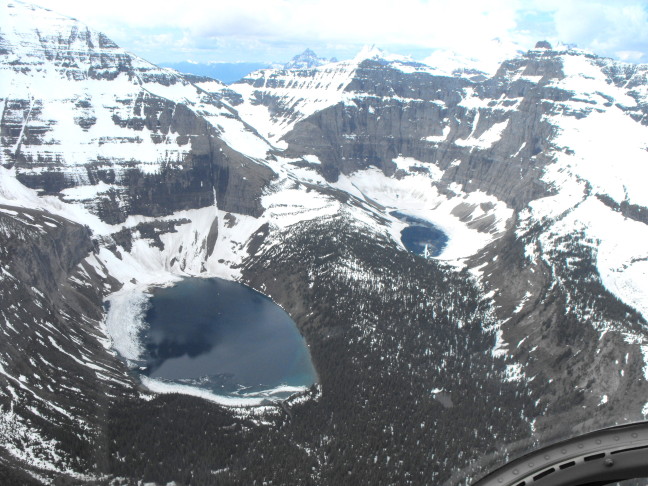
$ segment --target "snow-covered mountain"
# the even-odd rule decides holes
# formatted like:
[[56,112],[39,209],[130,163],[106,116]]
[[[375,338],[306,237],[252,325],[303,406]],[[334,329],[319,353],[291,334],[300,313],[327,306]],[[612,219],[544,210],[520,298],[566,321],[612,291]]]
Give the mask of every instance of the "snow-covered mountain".
[[[61,194],[68,200],[91,201],[95,214],[105,214],[104,221],[123,221],[133,209],[141,214],[159,215],[213,203],[214,191],[200,179],[210,174],[214,185],[227,172],[230,184],[249,186],[250,196],[244,204],[252,204],[246,211],[253,211],[261,182],[250,173],[242,174],[238,167],[250,165],[250,160],[236,151],[244,146],[248,155],[263,157],[269,146],[238,118],[235,111],[204,91],[204,87],[224,86],[216,82],[191,84],[175,71],[159,68],[122,50],[104,36],[79,25],[76,21],[17,3],[4,3],[1,74],[4,93],[2,165],[15,172],[16,178],[30,187],[37,187],[51,194]],[[190,196],[178,194],[175,187],[193,187]],[[217,159],[218,171],[211,167]],[[217,196],[224,202],[225,193]]]
[[[295,83],[298,73],[264,71],[233,86],[243,97],[244,103],[236,107],[241,112],[267,116],[256,124],[269,127],[272,132],[260,131],[284,146],[284,154],[318,162],[310,168],[330,182],[349,177],[361,187],[365,171],[377,168],[394,183],[407,177],[419,181],[424,172],[433,188],[475,195],[481,193],[518,212],[517,235],[537,223],[550,221],[568,213],[580,222],[594,241],[606,242],[597,248],[597,260],[606,288],[643,313],[646,292],[641,250],[635,246],[645,228],[620,207],[639,214],[646,205],[642,183],[645,163],[646,67],[605,60],[576,49],[553,50],[546,43],[540,47],[502,65],[496,76],[482,82],[434,75],[434,69],[387,59],[378,52],[355,60],[328,66]],[[621,218],[611,235],[608,222],[597,223],[580,208],[583,201],[601,205],[591,209],[598,218],[615,214]],[[324,94],[308,88],[314,83]],[[613,135],[610,127],[624,127]],[[323,84],[324,75],[332,80]]]
[[[329,484],[426,483],[460,484],[529,446],[600,425],[642,418],[646,414],[648,274],[648,202],[642,187],[646,165],[648,67],[620,63],[578,50],[539,43],[536,48],[502,63],[495,74],[423,64],[369,47],[352,60],[322,63],[308,50],[287,67],[257,71],[230,86],[155,66],[119,48],[105,36],[65,16],[13,0],[1,0],[0,80],[3,109],[0,125],[0,387],[0,478],[9,483],[174,481],[188,483],[273,481]],[[241,413],[221,407],[223,398],[164,395],[141,387],[126,366],[149,285],[168,284],[185,275],[226,277],[248,283],[271,297],[289,312],[309,344],[321,387],[284,404]],[[448,234],[448,245],[436,260],[407,253],[399,237],[407,224],[397,213],[429,221]]]
[[440,73],[435,68],[400,56],[390,55],[373,46],[364,48],[353,60],[327,63],[312,69],[265,69],[252,73],[229,87],[231,91],[223,95],[237,108],[242,119],[251,121],[261,134],[277,146],[283,147],[282,138],[300,121],[327,108],[351,101],[353,87],[352,82],[359,82],[362,71],[358,71],[365,61],[373,61],[388,69],[394,69],[409,73]]

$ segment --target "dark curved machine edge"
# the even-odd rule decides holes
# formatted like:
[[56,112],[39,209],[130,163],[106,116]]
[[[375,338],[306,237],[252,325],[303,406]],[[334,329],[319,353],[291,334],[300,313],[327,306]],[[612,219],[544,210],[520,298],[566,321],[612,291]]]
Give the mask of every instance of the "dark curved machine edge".
[[639,422],[630,424],[603,429],[557,443],[533,452],[512,461],[474,483],[473,486],[589,486],[608,484],[626,479],[648,477],[648,422]]

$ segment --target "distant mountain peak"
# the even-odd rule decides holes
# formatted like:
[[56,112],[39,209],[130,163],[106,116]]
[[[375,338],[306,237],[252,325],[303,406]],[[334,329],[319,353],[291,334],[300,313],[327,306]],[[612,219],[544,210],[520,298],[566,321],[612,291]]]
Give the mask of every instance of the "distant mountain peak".
[[359,63],[366,60],[375,60],[385,61],[391,63],[395,63],[413,65],[421,65],[421,63],[415,61],[409,56],[405,56],[403,55],[390,53],[378,47],[375,45],[365,45],[355,57],[353,62]]
[[522,46],[513,42],[503,40],[498,38],[494,38],[475,47],[474,52],[456,51],[451,49],[443,48],[435,49],[423,62],[431,66],[452,76],[458,73],[473,72],[480,72],[487,76],[491,76],[495,74],[503,61],[521,56],[527,50]]
[[297,58],[301,57],[304,58],[317,58],[317,56],[315,52],[309,48],[307,48],[299,55],[294,57]]
[[372,45],[365,45],[357,55],[356,54],[355,61],[361,61],[369,59],[384,59],[386,55],[385,51],[381,49],[374,44]]
[[316,67],[321,66],[330,62],[334,62],[333,58],[330,61],[325,58],[318,57],[316,53],[308,47],[302,53],[295,56],[287,63],[284,66],[285,69],[307,69]]
[[535,46],[535,49],[546,49],[550,50],[552,49],[552,45],[547,41],[545,40],[541,40],[543,41],[538,41]]

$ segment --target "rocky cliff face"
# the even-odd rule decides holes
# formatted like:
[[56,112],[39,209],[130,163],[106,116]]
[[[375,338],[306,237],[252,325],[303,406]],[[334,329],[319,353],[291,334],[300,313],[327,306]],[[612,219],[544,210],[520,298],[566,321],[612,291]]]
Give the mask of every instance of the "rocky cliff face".
[[158,68],[124,51],[102,34],[94,32],[72,20],[23,4],[8,2],[2,5],[4,22],[1,40],[4,104],[0,129],[3,166],[15,169],[17,179],[29,187],[83,202],[107,223],[122,223],[130,213],[151,216],[167,215],[179,210],[199,208],[214,204],[214,196],[222,209],[256,215],[262,212],[259,200],[262,189],[272,177],[271,171],[229,147],[224,138],[257,138],[253,131],[239,120],[235,111],[173,71]]
[[544,166],[552,159],[549,150],[554,129],[544,118],[557,101],[566,101],[571,96],[563,90],[546,86],[562,75],[554,60],[544,59],[551,55],[543,51],[535,51],[511,65],[504,65],[496,77],[478,83],[461,77],[436,76],[433,72],[405,72],[402,67],[375,58],[359,62],[344,90],[344,102],[337,103],[298,122],[283,138],[288,144],[287,154],[296,157],[314,153],[322,162],[320,169],[327,180],[336,180],[340,173],[348,174],[374,165],[391,177],[399,168],[393,160],[400,157],[413,159],[443,170],[442,184],[460,183],[468,192],[482,190],[497,197],[513,207],[521,208],[547,190],[539,180]]
[[41,480],[66,474],[81,479],[94,469],[105,453],[101,429],[109,402],[117,396],[134,396],[134,381],[109,347],[103,328],[102,297],[119,288],[118,282],[107,275],[107,270],[94,254],[95,248],[88,229],[71,221],[42,212],[2,205],[0,209],[0,263],[2,270],[0,281],[1,332],[4,336],[0,343],[0,436],[3,446],[3,464],[32,464],[32,475]]
[[[278,71],[252,75],[232,87],[245,95],[250,104],[267,106],[278,131],[288,146],[286,155],[296,158],[314,153],[322,163],[318,168],[328,181],[335,181],[340,173],[347,174],[370,167],[377,167],[390,177],[401,167],[393,159],[409,159],[443,170],[442,186],[458,183],[468,192],[485,191],[517,209],[522,209],[531,201],[551,192],[542,180],[544,167],[555,159],[556,145],[552,142],[560,128],[560,123],[552,123],[550,116],[582,118],[594,110],[620,109],[634,120],[642,122],[644,116],[646,75],[644,68],[616,63],[578,51],[553,50],[543,44],[521,57],[504,63],[494,77],[476,80],[463,75],[452,77],[440,76],[433,69],[391,60],[380,54],[355,62],[331,64],[312,72],[285,73]],[[596,79],[604,84],[598,100],[584,100],[580,91],[564,84],[564,61],[571,65],[584,63],[597,72]],[[313,82],[326,93],[302,92]],[[321,78],[336,72],[336,83],[322,84]],[[632,103],[618,103],[619,94],[632,98]]]

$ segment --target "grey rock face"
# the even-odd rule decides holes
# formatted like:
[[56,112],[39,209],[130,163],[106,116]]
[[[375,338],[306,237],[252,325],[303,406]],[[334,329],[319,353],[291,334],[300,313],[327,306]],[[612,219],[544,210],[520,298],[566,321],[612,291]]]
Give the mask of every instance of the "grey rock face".
[[[106,347],[101,327],[103,318],[102,299],[104,295],[119,288],[117,282],[106,275],[106,269],[92,257],[94,246],[87,228],[51,214],[3,205],[0,209],[0,307],[2,311],[0,322],[0,351],[3,372],[0,376],[0,403],[4,412],[12,410],[8,420],[4,414],[4,427],[0,434],[4,446],[18,450],[36,445],[40,459],[51,464],[59,471],[88,472],[100,453],[101,445],[95,445],[93,437],[103,420],[110,397],[134,397],[134,384],[125,367]],[[17,459],[8,453],[3,458],[3,465],[10,464]],[[79,451],[73,444],[85,442],[88,446]],[[45,473],[45,478],[59,475]]]
[[[179,210],[198,208],[214,204],[214,193],[220,208],[225,210],[258,216],[262,211],[259,200],[261,188],[272,178],[272,172],[231,149],[219,139],[217,131],[188,108],[154,96],[142,96],[133,102],[133,117],[128,119],[112,116],[115,125],[132,130],[135,134],[131,142],[137,143],[138,134],[149,130],[151,139],[162,141],[171,134],[187,146],[187,153],[182,159],[170,158],[159,162],[159,169],[152,173],[145,172],[138,168],[140,160],[134,159],[120,163],[99,159],[80,168],[82,180],[92,183],[116,184],[121,187],[111,190],[92,201],[90,205],[105,222],[120,223],[130,214],[153,216],[167,215]],[[18,179],[29,188],[41,189],[48,194],[57,194],[66,189],[76,187],[79,182],[78,178],[66,172],[66,167],[54,158],[26,155],[19,150],[5,167],[15,167]],[[43,138],[47,133],[47,127],[29,131],[21,145],[31,147],[43,145]],[[5,144],[10,145],[13,137],[6,137]],[[9,125],[4,131],[12,130]]]
[[[2,47],[2,66],[15,80],[4,94],[4,108],[0,122],[1,164],[15,170],[18,180],[29,187],[71,199],[64,191],[82,186],[97,186],[96,194],[81,200],[107,223],[122,223],[129,214],[152,216],[167,215],[179,210],[203,207],[217,203],[221,209],[254,215],[263,212],[259,200],[262,189],[273,176],[270,170],[233,150],[222,139],[219,117],[236,120],[240,130],[253,131],[238,119],[236,112],[173,71],[159,68],[122,50],[102,34],[94,32],[71,19],[60,17],[38,8],[9,3],[7,35],[0,40]],[[43,29],[22,23],[20,10],[29,9],[38,26],[42,16]],[[40,77],[61,88],[48,91],[35,81]],[[186,98],[170,99],[156,93],[171,93],[181,89]],[[207,112],[216,120],[212,123],[201,116]]]
[[323,86],[324,72],[301,70],[287,74],[280,71],[268,71],[240,82],[253,87],[252,103],[267,106],[273,120],[284,126],[294,125],[282,138],[289,144],[285,156],[298,157],[314,154],[323,162],[319,169],[327,180],[335,181],[340,173],[346,174],[369,167],[377,167],[389,176],[396,173],[395,157],[409,157],[444,171],[440,185],[461,184],[466,192],[482,190],[519,209],[550,190],[540,181],[544,167],[554,159],[556,128],[547,121],[548,116],[557,114],[581,118],[597,108],[593,105],[584,111],[572,108],[582,101],[577,94],[557,87],[557,82],[564,78],[563,63],[565,56],[575,56],[595,62],[607,75],[610,83],[623,87],[637,102],[636,106],[620,107],[633,118],[645,124],[647,106],[639,86],[646,86],[646,69],[598,58],[587,53],[553,50],[549,44],[540,42],[539,47],[518,58],[504,62],[493,78],[449,77],[439,76],[405,63],[392,62],[375,57],[347,67],[346,73],[337,75],[337,87],[343,90],[342,101],[336,102],[331,88],[329,95],[333,101],[322,109],[304,117],[300,114],[301,106],[325,96],[314,94],[312,100],[300,100],[296,88],[303,89],[316,79]]
[[[339,104],[317,113],[299,123],[284,138],[289,144],[288,154],[295,156],[313,153],[322,160],[322,173],[328,180],[335,180],[339,173],[348,174],[374,165],[390,176],[396,169],[393,159],[400,156],[413,158],[444,170],[443,183],[459,182],[468,191],[483,190],[519,209],[546,190],[538,181],[542,167],[550,160],[547,154],[554,130],[542,117],[553,109],[552,101],[568,99],[569,94],[544,85],[561,74],[559,61],[529,56],[503,66],[494,78],[478,83],[466,79],[435,76],[424,73],[407,74],[374,61],[364,61],[358,68],[353,79],[346,89],[354,103]],[[470,143],[471,139],[479,139],[496,125],[506,125],[490,145]],[[538,83],[512,79],[515,72],[522,72],[526,76],[542,76]]]

